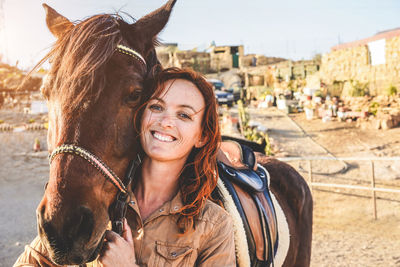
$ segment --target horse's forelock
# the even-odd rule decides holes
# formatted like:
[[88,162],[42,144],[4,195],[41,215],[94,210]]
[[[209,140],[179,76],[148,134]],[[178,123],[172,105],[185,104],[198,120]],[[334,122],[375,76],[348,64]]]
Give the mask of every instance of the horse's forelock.
[[85,108],[81,103],[96,102],[104,88],[106,83],[105,67],[107,62],[115,51],[116,47],[122,40],[122,36],[119,28],[119,24],[122,19],[117,15],[97,15],[78,23],[67,32],[62,38],[58,39],[48,56],[52,61],[52,68],[50,71],[53,80],[50,86],[50,94],[56,94],[62,102],[63,109],[66,113],[79,111]]

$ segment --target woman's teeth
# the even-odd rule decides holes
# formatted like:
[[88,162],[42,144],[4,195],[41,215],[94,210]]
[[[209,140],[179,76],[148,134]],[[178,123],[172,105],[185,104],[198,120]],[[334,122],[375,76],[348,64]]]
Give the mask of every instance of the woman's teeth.
[[153,132],[153,136],[157,139],[164,142],[170,142],[174,141],[174,138],[171,136],[162,134],[157,132]]

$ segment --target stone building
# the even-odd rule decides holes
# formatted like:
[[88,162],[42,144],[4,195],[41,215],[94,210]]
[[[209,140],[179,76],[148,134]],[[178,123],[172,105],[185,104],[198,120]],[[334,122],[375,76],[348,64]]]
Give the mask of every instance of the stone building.
[[264,65],[257,65],[256,67],[250,66],[249,67],[245,66],[241,68],[245,78],[245,86],[257,86],[274,87],[276,82],[283,82],[287,83],[291,81],[299,80],[303,80],[307,77],[311,76],[318,73],[320,66],[320,62],[317,60],[307,60],[295,61],[287,60],[280,58],[267,58],[277,62]]
[[389,91],[392,92],[400,89],[400,28],[397,29],[381,32],[371,37],[356,41],[342,44],[332,47],[331,52],[323,55],[320,74],[321,81],[326,84],[328,88],[336,89],[344,95],[354,95],[355,91],[359,93],[370,93],[371,95],[388,94]]
[[211,69],[218,72],[221,71],[229,70],[233,68],[240,68],[242,65],[242,59],[244,55],[244,49],[243,44],[239,46],[213,46],[210,53],[211,65]]

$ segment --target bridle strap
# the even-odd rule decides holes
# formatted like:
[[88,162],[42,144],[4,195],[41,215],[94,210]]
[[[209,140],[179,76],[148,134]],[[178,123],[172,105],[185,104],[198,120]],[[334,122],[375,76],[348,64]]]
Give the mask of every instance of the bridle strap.
[[53,161],[54,157],[59,154],[66,153],[78,155],[87,161],[97,169],[98,169],[101,174],[107,179],[122,193],[127,194],[127,188],[122,181],[103,161],[93,154],[87,150],[81,147],[75,145],[69,144],[63,144],[55,149],[49,156],[49,165]]
[[128,47],[123,45],[117,45],[117,49],[116,50],[121,53],[126,54],[134,58],[144,65],[146,68],[147,66],[146,62],[145,60],[141,54],[131,48]]
[[63,144],[55,149],[49,156],[49,163],[50,165],[56,155],[64,153],[68,153],[77,155],[81,157],[87,161],[97,169],[99,170],[101,174],[115,186],[120,192],[118,192],[115,202],[113,204],[113,209],[110,215],[110,218],[112,222],[112,230],[122,236],[123,226],[123,221],[125,217],[129,198],[128,188],[132,181],[137,168],[141,164],[141,160],[139,154],[137,155],[137,159],[130,162],[125,175],[125,185],[122,181],[105,163],[96,156],[87,150],[81,147],[75,145],[69,144]]
[[[112,223],[112,230],[117,233],[121,235],[122,235],[123,229],[123,221],[126,215],[127,208],[128,204],[128,199],[129,195],[121,192],[120,191],[117,195],[115,202],[113,204],[113,209],[110,215],[110,216]],[[137,167],[141,164],[141,160],[139,155],[138,153],[137,159],[131,161],[127,169],[125,176],[125,180],[128,186],[129,183],[130,184],[136,171]]]

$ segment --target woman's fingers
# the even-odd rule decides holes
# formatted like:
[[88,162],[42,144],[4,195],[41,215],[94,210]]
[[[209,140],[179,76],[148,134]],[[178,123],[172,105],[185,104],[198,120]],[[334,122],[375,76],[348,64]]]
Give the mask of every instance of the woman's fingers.
[[108,230],[106,230],[105,237],[105,239],[109,242],[117,242],[117,240],[121,237],[118,234],[112,231]]
[[122,236],[129,244],[133,246],[133,240],[132,233],[131,229],[128,224],[126,218],[124,218],[123,231]]
[[124,221],[124,228],[123,237],[112,231],[106,231],[105,236],[105,242],[99,259],[103,266],[135,266],[135,262],[136,262],[134,249],[133,244],[132,234],[130,229],[126,221]]

